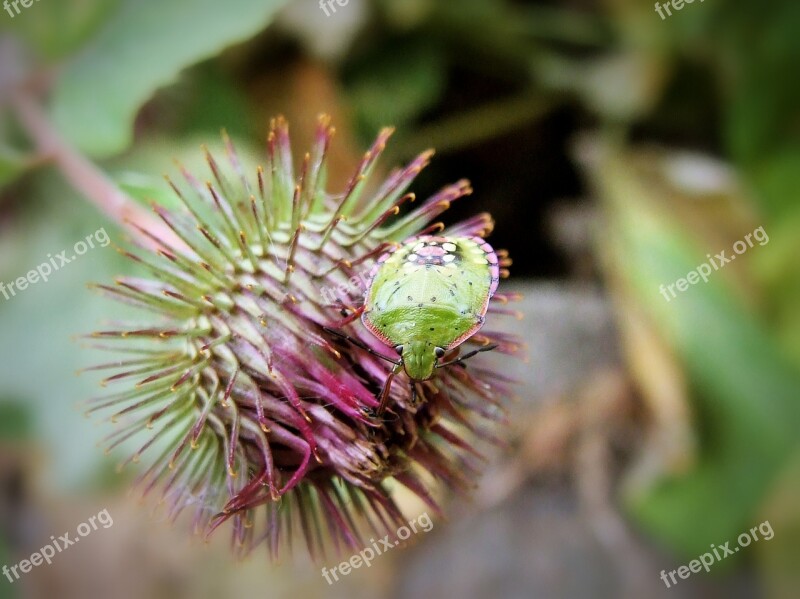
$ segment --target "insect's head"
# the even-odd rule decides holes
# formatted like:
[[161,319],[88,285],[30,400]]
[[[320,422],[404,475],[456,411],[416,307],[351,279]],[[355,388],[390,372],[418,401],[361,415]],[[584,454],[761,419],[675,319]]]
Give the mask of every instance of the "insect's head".
[[437,364],[438,359],[444,356],[445,352],[443,348],[437,347],[428,341],[422,340],[413,340],[404,344],[398,345],[395,348],[399,355],[405,371],[412,380],[426,380],[432,377],[435,368]]

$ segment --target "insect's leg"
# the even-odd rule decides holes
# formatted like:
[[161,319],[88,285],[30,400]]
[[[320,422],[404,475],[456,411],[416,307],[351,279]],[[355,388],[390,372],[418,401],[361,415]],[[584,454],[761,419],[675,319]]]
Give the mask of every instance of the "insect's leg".
[[475,350],[469,352],[463,356],[451,361],[440,364],[437,364],[437,368],[445,367],[450,365],[459,364],[472,357],[482,352],[490,351],[495,349],[499,346],[497,344],[493,344],[488,346],[482,347]]
[[388,376],[380,396],[380,403],[376,415],[381,416],[385,410],[388,403],[390,389],[394,378],[400,371],[402,367],[401,364],[397,364],[397,365]]
[[330,328],[322,326],[322,328],[327,332],[344,339],[375,356],[399,366],[401,363],[398,361],[383,355],[369,347],[362,342],[350,336]]
[[340,313],[342,314],[343,318],[337,321],[333,322],[331,326],[336,328],[340,328],[354,321],[360,317],[364,310],[364,305],[357,308],[343,304],[340,300],[337,304],[328,304],[332,307],[336,307],[340,308]]
[[417,390],[416,381],[412,380],[410,383],[411,387],[411,406],[415,406],[417,402]]

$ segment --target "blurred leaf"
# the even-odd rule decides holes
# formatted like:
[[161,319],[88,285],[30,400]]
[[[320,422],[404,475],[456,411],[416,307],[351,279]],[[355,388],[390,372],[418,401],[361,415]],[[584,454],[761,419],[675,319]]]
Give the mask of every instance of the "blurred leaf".
[[759,192],[756,198],[768,216],[777,218],[794,209],[793,194],[800,184],[800,145],[796,142],[800,134],[800,89],[795,78],[787,78],[784,74],[795,71],[800,57],[800,46],[797,42],[797,31],[800,26],[800,4],[778,0],[767,0],[757,5],[744,3],[734,11],[725,10],[720,4],[717,8],[718,18],[710,21],[707,30],[698,32],[698,37],[711,37],[715,40],[712,55],[720,73],[726,76],[722,82],[727,96],[723,108],[722,130],[728,150],[733,158],[754,181]]
[[246,97],[242,91],[236,87],[234,82],[228,74],[224,73],[217,63],[211,61],[191,70],[189,77],[174,88],[174,92],[169,99],[171,103],[170,107],[165,107],[165,112],[173,111],[180,112],[180,122],[176,132],[182,135],[189,133],[206,132],[214,140],[219,139],[221,129],[225,129],[233,137],[251,136],[253,131],[258,129],[251,114]]
[[[726,248],[710,247],[688,236],[670,201],[672,191],[643,175],[642,159],[634,155],[596,148],[594,158],[589,160],[591,176],[606,205],[609,226],[601,238],[610,260],[609,274],[619,290],[642,307],[683,362],[694,397],[701,438],[701,456],[697,467],[686,475],[667,479],[628,498],[630,507],[644,527],[685,555],[697,555],[711,544],[733,539],[751,526],[769,487],[798,443],[800,373],[792,367],[763,323],[740,302],[725,270],[714,272],[707,282],[694,285],[667,303],[658,287],[673,282],[706,261],[706,253]],[[770,246],[756,247],[759,252],[769,252]]]
[[[13,563],[14,559],[10,550],[9,549],[7,540],[0,534],[0,564],[8,565]],[[0,599],[13,599],[19,595],[19,587],[8,584],[7,585],[5,579],[0,585]]]
[[800,47],[797,43],[797,29],[800,24],[800,4],[770,0],[760,5],[742,5],[738,11],[726,11],[719,6],[720,18],[714,21],[711,32],[720,43],[716,47],[716,60],[728,67],[731,101],[728,106],[725,124],[730,147],[738,160],[749,161],[763,156],[763,152],[776,147],[776,143],[789,138],[787,126],[797,131],[800,114],[797,101],[800,96],[800,90],[794,81],[782,76],[792,70],[800,56]]
[[797,227],[800,222],[800,208],[796,199],[800,181],[800,91],[795,78],[784,75],[795,71],[800,57],[797,32],[800,27],[800,4],[775,0],[768,0],[760,5],[742,5],[737,11],[728,11],[721,7],[719,17],[710,29],[720,41],[715,48],[716,62],[724,67],[726,89],[729,100],[724,108],[723,133],[728,149],[754,192],[753,196],[768,220],[771,230],[779,232],[769,255],[759,257],[768,291],[776,329],[783,345],[790,352],[795,364],[800,365],[800,265],[797,259],[798,244]]
[[[7,299],[0,293],[0,327],[3,343],[0,352],[0,397],[24,397],[38,441],[52,457],[46,479],[51,485],[75,488],[88,478],[104,457],[95,445],[96,435],[93,424],[75,405],[99,391],[86,376],[80,377],[75,374],[78,369],[103,358],[88,350],[79,350],[80,342],[72,337],[97,329],[109,301],[86,289],[86,283],[99,280],[108,281],[117,275],[131,271],[131,265],[109,246],[104,248],[98,245],[84,255],[54,271],[46,282],[41,280]],[[112,226],[71,192],[59,177],[42,174],[34,183],[34,192],[26,201],[23,216],[18,216],[13,227],[6,227],[0,235],[0,281],[9,284],[63,250],[70,256],[74,244],[104,226],[114,243],[120,243],[120,236]]]
[[800,369],[800,309],[800,262],[796,259],[800,252],[800,236],[796,235],[800,227],[800,205],[792,212],[770,226],[771,235],[770,252],[756,256],[757,272],[767,291],[768,303],[775,329],[783,346],[792,358],[796,366]]
[[121,0],[70,0],[70,2],[53,2],[37,3],[27,9],[21,8],[21,13],[12,19],[0,19],[0,28],[11,30],[19,37],[44,61],[53,61],[68,55],[77,50],[100,25]]
[[500,137],[546,117],[557,104],[538,92],[526,91],[518,95],[482,105],[470,110],[456,113],[451,112],[447,117],[418,127],[410,135],[398,132],[396,143],[389,148],[388,154],[405,158],[415,155],[420,148],[431,147],[436,149],[437,154],[456,151]]
[[[789,143],[782,147],[773,147],[744,169],[758,192],[757,199],[770,218],[777,221],[790,217],[798,212],[798,205],[796,199],[796,190],[800,188],[800,143]],[[800,113],[797,118],[800,125]],[[797,134],[800,138],[800,129]]]
[[0,401],[0,442],[13,441],[18,441],[29,438],[33,431],[32,417],[30,408],[27,404],[17,401],[9,401],[4,399]]
[[662,61],[655,57],[633,52],[627,52],[577,61],[557,55],[544,56],[535,61],[535,67],[543,84],[556,91],[570,91],[579,96],[583,105],[610,121],[632,121],[649,112],[661,95],[667,72]]
[[435,9],[423,34],[428,39],[443,40],[448,46],[448,56],[454,63],[471,70],[482,71],[492,77],[502,79],[514,84],[528,84],[531,75],[529,65],[531,58],[539,50],[535,40],[529,39],[532,32],[530,15],[516,5],[505,0],[465,0],[458,2],[447,0],[434,0]]
[[[199,174],[210,179],[211,174],[202,149],[205,145],[218,162],[223,163],[227,161],[227,156],[221,136],[217,132],[211,136],[197,135],[184,139],[177,139],[165,137],[151,137],[139,143],[129,152],[108,162],[106,168],[113,179],[131,197],[148,206],[153,202],[172,209],[183,206],[180,201],[163,176],[167,174],[183,193],[190,195],[196,193],[187,186],[174,162],[178,161],[190,172]],[[255,173],[258,163],[256,151],[245,142],[232,137],[242,167],[246,173]]]
[[138,109],[159,88],[173,81],[181,69],[217,53],[227,46],[247,38],[264,28],[285,0],[235,0],[225,3],[209,0],[171,0],[167,2],[152,0],[123,0],[119,9],[110,17],[84,51],[67,65],[58,82],[53,103],[53,116],[61,131],[82,150],[96,156],[107,156],[121,151],[131,142],[133,121]]
[[556,42],[562,44],[569,43],[584,46],[608,47],[614,40],[612,24],[607,15],[581,10],[570,9],[563,6],[549,6],[542,4],[520,7],[519,18],[523,20],[526,35]]
[[[29,170],[42,162],[45,157],[41,155],[37,155],[26,149],[27,145],[24,140],[20,138],[19,132],[10,110],[0,110],[0,192],[2,187],[13,182]],[[0,48],[0,52],[9,48],[7,47]],[[0,90],[4,84],[0,82]],[[0,65],[0,72],[4,66]]]
[[32,160],[24,154],[6,145],[0,139],[0,187],[14,181],[18,177],[28,170],[32,164]]
[[759,517],[754,523],[767,520],[775,533],[774,537],[767,542],[756,545],[758,551],[757,558],[765,577],[765,586],[768,590],[767,596],[771,599],[795,599],[800,585],[800,570],[797,566],[800,548],[800,512],[797,508],[800,503],[800,451],[797,451],[780,477],[762,509]]
[[395,47],[390,51],[382,51],[358,66],[355,76],[349,82],[349,92],[360,129],[366,136],[372,136],[374,132],[387,124],[400,127],[414,120],[436,103],[444,91],[446,74],[444,61],[435,47],[427,44],[412,44],[401,48]]

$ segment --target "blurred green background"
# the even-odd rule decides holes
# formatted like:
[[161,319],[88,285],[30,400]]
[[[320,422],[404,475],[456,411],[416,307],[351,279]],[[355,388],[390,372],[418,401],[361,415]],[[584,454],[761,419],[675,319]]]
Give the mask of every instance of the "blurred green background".
[[[514,261],[509,287],[524,292],[522,331],[530,345],[530,363],[504,366],[524,381],[507,433],[512,449],[491,457],[474,499],[446,499],[448,516],[415,545],[329,587],[300,551],[274,566],[260,552],[244,564],[234,564],[222,539],[191,541],[180,521],[173,529],[127,494],[132,474],[120,475],[95,444],[107,431],[83,416],[75,404],[97,393],[92,379],[74,373],[97,360],[74,337],[121,317],[120,309],[85,289],[89,281],[107,282],[132,268],[111,247],[95,249],[0,306],[0,563],[11,565],[105,507],[116,523],[12,585],[0,577],[0,596],[217,597],[243,592],[279,597],[451,597],[796,597],[800,586],[800,201],[800,37],[800,4],[788,1],[688,3],[663,19],[648,1],[354,0],[322,6],[315,0],[40,0],[14,14],[0,10],[0,281],[8,283],[102,227],[121,245],[126,233],[97,209],[53,157],[47,133],[63,138],[73,155],[92,161],[122,190],[141,203],[175,203],[161,175],[174,170],[173,157],[199,171],[202,143],[217,147],[224,126],[248,159],[261,160],[269,118],[283,113],[291,124],[296,152],[310,144],[318,113],[331,113],[336,129],[329,188],[340,190],[379,126],[397,126],[382,166],[385,170],[431,146],[438,154],[414,186],[418,198],[464,176],[471,180],[476,193],[444,215],[448,223],[487,209],[498,220],[491,244],[509,249]],[[766,520],[776,534],[668,589],[659,577]],[[770,239],[669,301],[658,291],[760,227]],[[43,131],[26,119],[26,105],[42,112]]]

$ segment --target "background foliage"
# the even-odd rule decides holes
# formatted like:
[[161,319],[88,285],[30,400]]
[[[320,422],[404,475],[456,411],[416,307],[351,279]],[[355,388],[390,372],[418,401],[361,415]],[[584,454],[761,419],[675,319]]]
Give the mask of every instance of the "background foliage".
[[[649,4],[627,0],[539,2],[500,0],[353,0],[327,17],[314,1],[42,0],[15,17],[0,12],[0,280],[9,281],[103,225],[119,240],[125,233],[75,192],[49,164],[47,148],[38,148],[8,100],[23,85],[46,111],[55,130],[139,202],[173,202],[161,177],[174,157],[189,164],[200,159],[199,144],[217,145],[219,129],[225,126],[251,161],[258,161],[269,116],[284,112],[301,138],[308,139],[317,112],[332,111],[339,130],[332,185],[342,185],[359,152],[383,124],[397,125],[390,164],[432,145],[439,153],[416,190],[419,197],[465,175],[477,190],[474,200],[454,208],[449,220],[489,209],[498,221],[493,244],[510,249],[516,278],[599,285],[615,310],[627,373],[636,388],[641,412],[636,449],[621,465],[615,493],[631,525],[683,562],[769,517],[777,539],[751,551],[763,593],[780,597],[798,579],[789,569],[800,547],[798,426],[800,422],[800,236],[800,87],[794,75],[800,58],[800,4],[777,0],[755,3],[694,2],[663,21]],[[0,439],[10,455],[32,447],[48,456],[33,485],[46,496],[104,492],[125,486],[93,446],[98,431],[74,410],[74,402],[93,394],[90,382],[72,373],[92,360],[69,336],[97,327],[109,305],[84,290],[88,280],[107,280],[129,269],[110,248],[94,251],[21,296],[0,301]],[[667,304],[658,291],[760,225],[769,233],[769,242]],[[589,258],[564,250],[552,228],[554,210],[588,208],[591,219],[571,245]],[[7,542],[0,543],[0,560],[17,541],[7,514]]]

